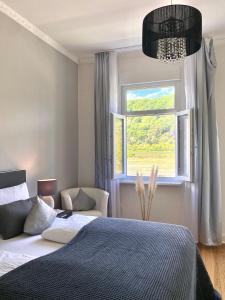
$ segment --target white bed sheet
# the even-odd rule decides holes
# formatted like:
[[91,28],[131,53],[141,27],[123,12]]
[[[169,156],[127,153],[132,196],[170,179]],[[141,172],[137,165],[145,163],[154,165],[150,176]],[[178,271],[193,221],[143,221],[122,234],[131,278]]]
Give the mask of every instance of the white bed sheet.
[[26,254],[31,256],[38,257],[48,254],[55,251],[65,245],[58,243],[46,240],[41,237],[41,235],[34,236],[30,236],[26,234],[22,234],[18,236],[7,240],[2,240],[2,238],[0,238],[0,251],[2,250],[9,251],[15,253]]
[[35,259],[35,257],[28,255],[24,254],[14,253],[7,251],[1,250],[0,253],[0,277],[14,269],[34,259]]
[[[7,240],[3,240],[0,235],[0,251],[4,250],[5,251],[9,251],[15,253],[26,254],[31,256],[38,257],[51,253],[64,246],[64,244],[43,238],[41,235],[31,236],[27,234],[23,233],[23,234]],[[52,225],[49,229],[53,228],[54,229],[60,229],[66,234],[68,230],[72,232],[78,233],[80,229],[91,221],[97,217],[74,215],[68,219],[64,219],[56,218]],[[73,234],[68,240],[72,239],[75,234]],[[60,235],[60,233],[57,234]]]
[[34,236],[30,236],[26,234],[22,234],[18,236],[8,240],[3,240],[0,236],[0,277],[5,274],[23,264],[33,259],[53,252],[57,250],[64,245],[58,243],[45,240],[40,235]]
[[[10,271],[27,262],[32,259],[51,253],[59,249],[64,246],[64,244],[44,239],[41,235],[31,236],[25,233],[7,240],[3,240],[0,235],[0,277]],[[63,233],[65,236],[67,233],[67,239],[70,240],[75,235],[74,232],[78,233],[80,229],[96,217],[87,217],[75,215],[69,219],[72,220],[66,219],[67,220],[57,218],[52,225],[53,228],[61,232],[58,232],[58,236]],[[59,239],[56,234],[55,238]],[[53,229],[53,234],[55,234]]]

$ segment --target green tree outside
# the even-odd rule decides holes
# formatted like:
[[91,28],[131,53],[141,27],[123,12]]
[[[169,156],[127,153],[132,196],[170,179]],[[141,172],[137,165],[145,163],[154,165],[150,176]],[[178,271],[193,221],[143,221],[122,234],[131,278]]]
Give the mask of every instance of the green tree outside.
[[[127,175],[136,175],[137,171],[142,172],[142,174],[148,176],[153,164],[158,165],[159,169],[159,176],[171,177],[175,176],[175,130],[176,118],[174,114],[168,115],[146,116],[127,116]],[[145,98],[141,99],[127,99],[127,111],[133,111],[156,110],[171,108],[174,104],[174,95],[169,95],[165,96],[162,96],[158,98],[148,99]]]

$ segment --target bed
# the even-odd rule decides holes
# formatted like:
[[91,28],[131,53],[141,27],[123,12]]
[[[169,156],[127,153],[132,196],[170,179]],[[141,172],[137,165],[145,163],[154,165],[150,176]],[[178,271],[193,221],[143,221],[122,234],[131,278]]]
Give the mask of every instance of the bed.
[[[163,299],[174,300],[215,300],[221,298],[214,290],[197,249],[191,234],[185,227],[172,225],[121,219],[97,218],[81,229],[76,237],[65,245],[44,240],[39,235],[32,237],[23,234],[6,241],[0,240],[0,250],[10,251],[29,256],[25,262],[0,278],[0,299],[25,299],[50,299],[104,300],[111,299],[120,300],[150,299],[159,300]],[[21,171],[16,174],[10,172],[0,175],[0,188],[26,181],[26,171]]]
[[[34,236],[30,236],[26,234],[22,234],[7,240],[3,240],[0,234],[0,276],[2,276],[8,272],[25,263],[31,260],[36,258],[53,252],[57,250],[63,246],[63,244],[58,243],[50,241],[43,239],[40,235]],[[26,170],[18,170],[12,171],[0,172],[0,189],[7,188],[19,185],[26,182]]]

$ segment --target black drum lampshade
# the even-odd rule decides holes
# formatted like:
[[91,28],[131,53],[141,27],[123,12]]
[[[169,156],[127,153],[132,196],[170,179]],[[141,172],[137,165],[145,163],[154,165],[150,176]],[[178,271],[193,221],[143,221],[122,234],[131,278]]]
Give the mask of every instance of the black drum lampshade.
[[185,5],[168,5],[154,10],[144,17],[143,25],[142,50],[147,56],[165,61],[176,61],[184,59],[185,57],[195,53],[200,49],[202,38],[202,16],[200,11],[193,7]]

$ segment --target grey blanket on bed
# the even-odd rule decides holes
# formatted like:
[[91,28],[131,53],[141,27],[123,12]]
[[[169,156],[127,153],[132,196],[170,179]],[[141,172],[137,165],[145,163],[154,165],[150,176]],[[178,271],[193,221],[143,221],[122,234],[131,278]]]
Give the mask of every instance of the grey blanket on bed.
[[18,268],[3,276],[0,280],[0,299],[43,299],[54,300],[59,299],[72,300],[142,300],[148,299],[159,300],[212,300],[217,299],[201,260],[197,253],[195,244],[189,231],[185,228],[180,226],[128,220],[99,218],[93,221],[82,229],[77,236],[69,244],[53,253],[34,260]]

